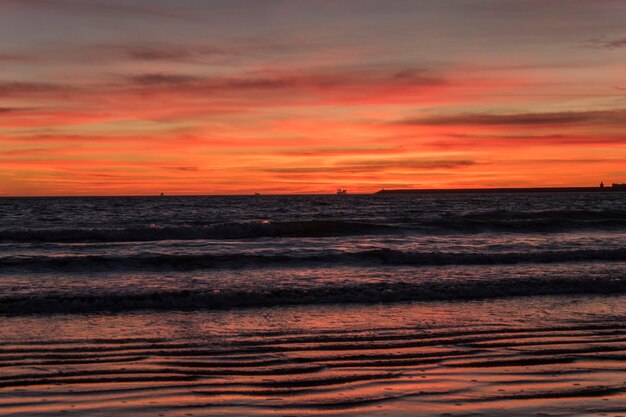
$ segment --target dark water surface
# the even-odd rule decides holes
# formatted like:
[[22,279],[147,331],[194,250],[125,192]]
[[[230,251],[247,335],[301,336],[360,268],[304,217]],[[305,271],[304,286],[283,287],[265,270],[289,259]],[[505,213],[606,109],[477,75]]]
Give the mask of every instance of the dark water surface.
[[326,196],[19,198],[0,198],[0,313],[123,311],[148,308],[166,310],[218,309],[239,306],[432,300],[558,294],[621,293],[626,292],[626,193],[458,194],[387,196],[366,195]]

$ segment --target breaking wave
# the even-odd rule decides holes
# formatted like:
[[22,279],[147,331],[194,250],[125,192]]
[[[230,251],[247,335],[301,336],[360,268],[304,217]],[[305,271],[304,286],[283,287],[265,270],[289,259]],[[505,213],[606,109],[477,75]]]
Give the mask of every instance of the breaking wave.
[[176,240],[215,239],[237,239],[267,237],[327,237],[347,235],[386,233],[391,233],[400,229],[390,226],[337,220],[331,221],[264,222],[262,221],[246,222],[221,223],[202,225],[163,226],[153,224],[145,227],[113,228],[40,229],[20,229],[0,230],[0,242],[58,242],[63,243],[86,242],[120,242]]
[[556,232],[560,231],[594,229],[606,230],[626,228],[626,210],[563,210],[554,210],[518,211],[498,210],[492,210],[481,212],[476,212],[428,220],[421,222],[420,226],[450,231],[467,232],[493,231],[518,232]]
[[264,221],[234,222],[202,224],[167,225],[154,224],[130,227],[116,227],[41,229],[16,228],[0,230],[0,242],[57,242],[61,243],[96,242],[118,242],[211,239],[240,239],[270,237],[324,237],[379,234],[432,233],[474,233],[495,231],[506,232],[550,232],[593,229],[606,230],[626,229],[626,210],[574,210],[508,211],[499,210],[466,213],[453,215],[439,214],[435,216],[414,218],[403,217],[386,224],[380,224],[369,221],[345,220],[319,220],[276,222]]
[[331,252],[311,254],[266,254],[244,253],[220,254],[153,254],[149,253],[125,256],[121,255],[17,256],[0,257],[0,268],[32,271],[65,270],[157,270],[186,270],[220,268],[271,267],[312,265],[405,266],[409,265],[422,266],[451,265],[487,265],[529,263],[549,263],[595,261],[626,261],[626,248],[614,249],[590,249],[520,252],[465,253],[459,252],[414,252],[386,249],[379,249],[354,252]]
[[76,313],[105,311],[158,310],[188,310],[291,305],[366,303],[416,301],[482,299],[501,297],[586,294],[617,294],[626,293],[626,277],[604,278],[543,278],[503,279],[486,281],[466,281],[402,282],[320,286],[313,288],[276,288],[252,290],[186,291],[166,291],[135,294],[92,294],[12,296],[0,297],[0,314],[13,315],[44,313]]

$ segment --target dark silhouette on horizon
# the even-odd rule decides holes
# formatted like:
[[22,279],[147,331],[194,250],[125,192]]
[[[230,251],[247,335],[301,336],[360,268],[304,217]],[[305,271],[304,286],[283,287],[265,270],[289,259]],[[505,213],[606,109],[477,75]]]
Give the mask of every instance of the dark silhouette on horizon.
[[461,188],[439,189],[382,189],[374,194],[417,194],[440,193],[522,193],[535,192],[542,193],[565,192],[626,192],[626,183],[613,183],[610,187],[606,187],[602,181],[598,187],[524,187],[516,188],[512,187],[490,188]]

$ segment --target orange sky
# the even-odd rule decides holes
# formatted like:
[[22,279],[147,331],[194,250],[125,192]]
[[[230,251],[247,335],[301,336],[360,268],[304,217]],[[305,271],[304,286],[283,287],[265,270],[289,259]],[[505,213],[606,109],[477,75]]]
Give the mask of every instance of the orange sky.
[[154,0],[7,0],[0,2],[0,195],[232,194],[265,193],[332,193],[337,188],[347,188],[351,193],[376,191],[381,188],[422,188],[526,186],[589,186],[626,180],[626,3],[622,1],[549,0],[403,1],[346,0],[341,2]]

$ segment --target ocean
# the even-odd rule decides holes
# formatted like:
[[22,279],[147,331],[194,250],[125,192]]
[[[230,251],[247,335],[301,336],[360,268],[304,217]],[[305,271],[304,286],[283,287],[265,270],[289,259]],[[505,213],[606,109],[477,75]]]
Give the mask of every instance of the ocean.
[[626,411],[626,193],[538,193],[370,195],[0,198],[0,415],[301,415],[497,415],[506,409],[508,416],[542,413],[562,416],[617,415]]

